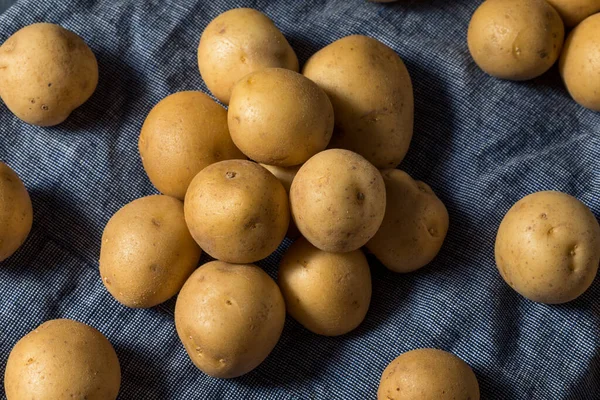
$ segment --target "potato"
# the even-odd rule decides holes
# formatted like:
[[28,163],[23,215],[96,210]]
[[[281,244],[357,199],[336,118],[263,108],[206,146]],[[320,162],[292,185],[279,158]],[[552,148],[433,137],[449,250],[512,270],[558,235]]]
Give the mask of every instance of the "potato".
[[200,73],[208,88],[214,96],[224,103],[228,105],[233,85],[240,79],[251,72],[266,68],[286,68],[297,72],[299,67],[297,56],[283,35],[269,18],[257,10],[246,8],[239,8],[227,11],[221,14],[208,24],[201,37],[198,49],[198,62]]
[[372,292],[370,271],[367,260],[361,250],[344,253],[331,253],[317,249],[304,238],[300,238],[289,247],[281,260],[278,273],[278,282],[286,303],[288,313],[307,329],[319,335],[332,336],[342,335],[355,329],[364,319],[369,307]]
[[600,13],[589,17],[579,24],[569,35],[565,43],[564,49],[559,63],[559,67],[562,78],[570,94],[577,103],[592,110],[600,112],[600,70]]
[[232,378],[248,373],[262,363],[275,346],[281,336],[285,319],[285,305],[280,291],[275,282],[260,268],[254,265],[238,265],[217,261],[206,263],[194,272],[185,284],[178,297],[175,309],[175,322],[178,335],[193,363],[206,374],[220,378]]
[[39,399],[48,400],[80,399],[95,400],[116,400],[120,388],[121,376],[119,361],[111,344],[99,331],[85,324],[73,320],[59,319],[47,321],[18,341],[10,353],[6,366],[4,385],[7,400]]
[[288,197],[282,184],[266,169],[255,163],[243,160],[227,160],[210,165],[201,171],[190,184],[184,203],[185,219],[192,235],[196,241],[209,255],[220,260],[233,263],[251,263],[265,258],[275,251],[285,236],[289,223],[289,214]]
[[139,139],[139,150],[143,165],[153,185],[162,193],[182,200],[192,179],[203,168],[215,162],[227,159],[245,159],[244,154],[233,144],[227,125],[227,111],[205,94],[195,91],[185,91],[173,94],[160,101],[149,113],[142,127]]
[[319,85],[329,96],[333,105],[335,120],[334,132],[329,147],[348,149],[361,155],[378,168],[393,168],[401,162],[409,147],[413,132],[413,120],[414,106],[412,84],[408,71],[399,56],[390,48],[375,39],[359,35],[353,35],[341,39],[316,52],[306,63],[303,70],[304,75]]
[[349,252],[357,249],[364,245],[375,235],[381,224],[384,216],[386,205],[385,185],[380,172],[363,157],[350,151],[341,149],[330,149],[317,154],[310,159],[301,167],[292,183],[290,191],[290,201],[293,218],[303,236],[317,248],[330,252]]
[[468,364],[452,354],[441,350],[424,348],[410,351],[404,353],[391,362],[383,372],[380,383],[377,396],[377,400],[480,400],[479,386],[475,375]]
[[28,236],[32,226],[33,212],[31,201],[27,190],[15,172],[6,164],[0,162],[0,262],[11,256],[25,241]]
[[176,294],[197,266],[201,255],[201,250],[190,235],[185,222],[183,202],[171,197],[162,195],[154,195],[137,199],[121,208],[109,221],[103,232],[99,266],[101,278],[105,286],[117,301],[127,306],[137,308],[148,308],[164,302]]
[[7,39],[0,47],[0,96],[11,112],[28,124],[43,126],[57,125],[65,120],[73,110],[83,104],[94,92],[98,82],[98,67],[96,59],[92,51],[78,35],[58,25],[47,23],[37,23],[22,28]]
[[381,171],[386,187],[387,205],[383,222],[376,234],[366,245],[367,249],[372,253],[390,270],[403,273],[412,272],[428,264],[438,253],[443,243],[448,230],[449,220],[448,213],[444,205],[427,184],[414,180],[405,172],[395,169]]
[[547,0],[558,12],[567,27],[573,27],[577,25],[586,18],[591,15],[600,12],[600,0]]
[[313,82],[296,72],[280,68],[268,68],[249,74],[236,83],[231,94],[228,116],[228,122],[232,139],[239,149],[250,158],[258,162],[286,167],[302,164],[312,156],[326,148],[331,138],[334,121],[332,105],[326,94]]
[[468,44],[469,50],[475,62],[484,72],[497,78],[520,81],[532,79],[541,75],[549,69],[559,57],[564,38],[564,27],[558,12],[544,0],[487,0],[476,10],[471,19],[468,31]]
[[[292,182],[300,167],[300,165],[297,166],[287,167],[274,166],[265,164],[259,164],[270,172],[278,179],[285,189],[289,196],[289,193]],[[290,217],[290,220],[286,237],[293,239],[300,237],[300,232],[297,227],[294,221]]]

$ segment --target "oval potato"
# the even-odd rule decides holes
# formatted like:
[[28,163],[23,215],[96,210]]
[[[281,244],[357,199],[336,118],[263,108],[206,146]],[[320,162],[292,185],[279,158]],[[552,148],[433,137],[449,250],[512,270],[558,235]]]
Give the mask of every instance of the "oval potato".
[[567,27],[574,27],[589,16],[596,13],[600,12],[600,0],[547,0],[549,4],[553,6],[559,14]]
[[30,232],[33,220],[33,211],[31,201],[27,189],[14,171],[6,164],[0,162],[0,262],[6,259],[16,252],[19,247],[24,243]]

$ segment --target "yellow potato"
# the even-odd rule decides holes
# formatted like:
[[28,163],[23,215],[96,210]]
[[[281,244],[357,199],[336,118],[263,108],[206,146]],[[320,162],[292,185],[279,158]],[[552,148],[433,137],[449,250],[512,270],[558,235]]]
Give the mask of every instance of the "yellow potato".
[[25,241],[32,227],[33,213],[32,206],[29,195],[26,188],[17,175],[8,165],[0,162],[0,262],[11,256]]
[[[259,164],[270,172],[278,179],[285,189],[288,195],[291,187],[292,182],[299,169],[302,166],[283,167],[264,164]],[[294,221],[290,218],[288,229],[286,236],[291,239],[296,239],[300,236],[300,232],[297,227]]]
[[567,27],[574,27],[590,15],[600,12],[600,0],[547,0],[549,4],[550,4],[557,10]]

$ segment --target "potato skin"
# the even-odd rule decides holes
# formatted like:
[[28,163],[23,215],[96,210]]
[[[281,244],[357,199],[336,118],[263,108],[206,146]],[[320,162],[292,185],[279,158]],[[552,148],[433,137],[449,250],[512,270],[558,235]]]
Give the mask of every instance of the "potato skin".
[[205,94],[197,91],[185,91],[169,95],[158,103],[149,113],[142,127],[138,145],[142,163],[153,185],[162,193],[183,200],[190,182],[199,171],[210,164],[227,159],[246,159],[244,155],[233,143],[227,125],[227,111]]
[[166,301],[177,293],[197,266],[201,255],[201,250],[191,236],[185,223],[183,202],[171,197],[162,195],[153,195],[134,200],[120,209],[109,221],[103,232],[99,266],[103,284],[115,299],[126,306],[136,308],[148,308]]
[[10,353],[5,370],[5,388],[7,400],[39,399],[48,400],[80,399],[95,400],[116,400],[120,388],[121,374],[118,358],[110,342],[97,330],[85,324],[73,320],[59,319],[47,321],[19,340]]
[[28,124],[43,126],[57,125],[65,120],[73,110],[83,104],[94,92],[98,82],[98,66],[95,56],[82,38],[58,25],[47,23],[37,23],[22,28],[6,40],[0,47],[0,96],[12,113]]
[[297,72],[299,67],[297,56],[281,32],[267,16],[256,10],[248,8],[237,8],[222,13],[209,23],[202,34],[198,49],[198,63],[200,73],[208,88],[216,98],[225,104],[229,103],[232,87],[240,79],[251,72],[270,67],[290,69]]
[[322,250],[332,252],[347,252],[355,250],[367,243],[375,235],[381,224],[384,216],[386,205],[385,185],[380,172],[363,157],[350,151],[341,149],[330,149],[317,154],[310,159],[301,167],[292,183],[290,193],[290,201],[293,218],[303,236],[316,247]]
[[[274,175],[280,182],[283,186],[289,197],[289,193],[291,186],[292,182],[298,171],[301,165],[289,167],[274,166],[260,163],[260,165],[266,169]],[[286,236],[291,239],[296,239],[301,236],[300,232],[292,218],[290,218],[288,229]]]
[[175,310],[175,322],[178,335],[193,363],[206,374],[220,378],[232,378],[248,373],[262,363],[278,342],[283,329],[285,318],[285,305],[280,291],[275,282],[260,268],[254,265],[239,265],[216,261],[205,264],[194,272],[185,284],[178,297]]
[[366,257],[360,250],[344,253],[331,253],[317,249],[304,238],[300,238],[289,247],[281,260],[278,272],[278,283],[284,297],[288,313],[307,329],[319,335],[332,336],[342,335],[355,329],[364,319],[369,307],[372,291],[370,270]]
[[327,93],[333,105],[335,121],[334,133],[328,148],[341,148],[353,151],[361,155],[378,168],[394,168],[402,161],[409,147],[413,132],[414,102],[412,84],[408,71],[399,56],[390,48],[375,39],[359,35],[353,35],[341,39],[327,46],[316,53],[307,61],[303,69],[303,74],[316,83]]
[[187,192],[184,204],[185,218],[189,229],[196,242],[211,256],[220,260],[233,263],[251,263],[265,258],[275,251],[283,239],[288,228],[290,216],[287,194],[281,183],[268,171],[254,162],[241,160],[227,160],[210,165],[201,171],[193,180]]
[[0,162],[0,262],[6,259],[16,252],[19,247],[23,244],[28,236],[32,226],[33,216],[33,211],[31,201],[26,188],[15,172],[6,164]]
[[591,284],[597,272],[600,259],[600,227],[594,215],[583,203],[568,194],[552,191],[545,191],[531,194],[518,201],[506,214],[499,227],[495,245],[495,256],[498,269],[504,280],[521,295],[533,301],[551,304],[568,302],[580,296]]
[[396,272],[405,273],[414,271],[428,264],[438,253],[444,241],[449,225],[449,216],[445,206],[428,185],[423,182],[414,180],[405,172],[395,169],[381,171],[386,187],[386,212],[381,226],[374,237],[366,245],[367,249],[372,253],[389,269]]
[[404,353],[391,362],[382,374],[377,396],[377,400],[480,400],[479,386],[475,375],[468,364],[452,354],[441,350],[424,348],[410,351]]
[[561,17],[567,27],[573,27],[577,25],[586,18],[591,15],[600,12],[600,0],[547,0],[549,4],[555,8]]
[[564,26],[557,11],[544,0],[487,0],[476,10],[471,19],[468,31],[468,44],[469,50],[476,64],[486,73],[497,78],[519,81],[532,79],[541,75],[549,69],[559,57],[564,38]]
[[251,159],[257,162],[287,167],[302,164],[312,156],[326,148],[332,136],[334,120],[332,104],[324,91],[312,81],[297,72],[280,68],[267,68],[249,74],[235,84],[231,96],[228,115],[228,122],[232,139],[239,149]]

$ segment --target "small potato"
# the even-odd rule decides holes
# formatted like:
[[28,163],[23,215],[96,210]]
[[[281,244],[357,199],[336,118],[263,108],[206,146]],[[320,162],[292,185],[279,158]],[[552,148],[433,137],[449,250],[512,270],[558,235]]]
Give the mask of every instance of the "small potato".
[[577,25],[586,18],[591,15],[600,12],[600,0],[547,0],[558,12],[567,27],[573,27]]
[[140,308],[148,308],[166,301],[177,293],[197,266],[201,255],[201,250],[190,235],[185,222],[183,202],[171,197],[162,195],[154,195],[137,199],[121,208],[109,221],[103,232],[99,266],[101,278],[106,288],[117,301],[129,307]]
[[244,154],[233,144],[227,125],[227,111],[205,94],[197,91],[186,91],[173,94],[160,101],[149,113],[143,125],[139,139],[139,150],[144,167],[153,185],[162,193],[183,200],[190,182],[199,171],[210,164],[227,159],[245,159]]
[[7,39],[0,47],[0,96],[12,113],[28,124],[43,126],[57,125],[65,120],[73,110],[83,104],[94,92],[98,82],[98,65],[93,53],[80,36],[58,25],[47,23],[37,23],[22,28]]
[[278,282],[286,303],[288,313],[307,329],[319,335],[332,336],[342,335],[355,329],[364,319],[369,307],[372,292],[370,270],[367,260],[361,250],[344,253],[331,253],[317,249],[304,238],[299,238],[286,252],[280,263],[278,274]]
[[562,78],[570,94],[576,102],[583,106],[592,110],[600,112],[600,12],[586,19],[573,29],[566,40],[559,64],[559,67]]
[[568,194],[552,191],[532,193],[519,201],[506,213],[498,230],[495,247],[495,256],[498,269],[504,280],[521,295],[533,301],[551,304],[565,303],[578,297],[590,286],[597,272],[600,259],[600,226],[591,211],[581,202]]
[[334,123],[333,108],[327,95],[313,82],[304,76],[293,71],[279,68],[267,68],[247,75],[234,86],[229,104],[228,121],[232,139],[239,149],[251,159],[263,163],[287,167],[302,164],[312,156],[326,148],[331,138]]
[[414,180],[406,173],[396,169],[382,171],[387,193],[386,210],[383,222],[376,235],[365,246],[390,270],[403,273],[412,272],[428,264],[438,253],[444,241],[448,229],[449,221],[448,213],[444,205],[427,184]]
[[248,373],[264,361],[273,349],[281,336],[285,319],[285,305],[280,290],[274,281],[260,268],[254,265],[238,265],[217,261],[206,263],[194,272],[185,284],[178,297],[175,309],[175,322],[178,335],[193,363],[206,374],[220,378],[232,378]]
[[192,235],[196,241],[209,255],[220,260],[233,263],[251,263],[265,258],[275,251],[283,239],[288,228],[290,216],[289,212],[288,197],[282,184],[267,170],[254,162],[242,160],[228,160],[213,164],[205,168],[192,180],[185,199],[185,219]]
[[377,396],[377,400],[480,400],[480,393],[477,378],[469,366],[464,361],[452,354],[441,350],[424,348],[410,351],[401,355],[391,362],[382,374]]
[[85,324],[73,320],[59,319],[46,322],[19,340],[10,353],[6,366],[4,385],[7,400],[23,400],[27,399],[54,400],[76,399],[99,400],[116,400],[120,388],[121,376],[119,361],[111,344],[99,331]]
[[31,201],[27,190],[15,172],[6,164],[0,162],[0,262],[11,256],[25,241],[28,236],[32,226],[33,216],[33,211]]
[[[288,195],[291,187],[292,182],[298,171],[301,166],[285,167],[275,166],[264,164],[259,164],[270,172],[278,179],[285,189]],[[300,236],[300,232],[297,227],[293,219],[290,219],[288,230],[285,236],[291,239],[296,239]]]
[[334,133],[328,147],[348,149],[361,155],[378,168],[394,168],[402,161],[409,147],[413,132],[413,119],[414,107],[412,83],[408,71],[400,58],[392,49],[375,39],[359,35],[353,35],[341,39],[327,46],[316,53],[307,61],[303,69],[303,74],[322,88],[330,98],[333,105],[335,121]]
[[357,249],[364,245],[375,235],[381,224],[384,216],[386,205],[385,185],[380,172],[363,157],[348,150],[330,149],[317,154],[310,159],[301,167],[292,183],[290,191],[290,201],[293,218],[303,236],[317,248],[330,252],[349,252]]
[[248,8],[237,8],[222,13],[209,23],[202,34],[198,49],[198,62],[200,73],[208,88],[221,102],[228,104],[233,86],[239,79],[252,72],[265,68],[286,68],[297,72],[299,67],[297,56],[281,32],[267,16],[256,10]]
[[476,10],[471,19],[468,31],[468,44],[469,50],[475,62],[484,72],[497,78],[520,81],[532,79],[541,75],[549,69],[559,57],[564,38],[564,26],[557,11],[544,0],[487,0]]

